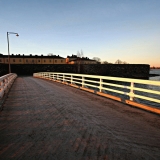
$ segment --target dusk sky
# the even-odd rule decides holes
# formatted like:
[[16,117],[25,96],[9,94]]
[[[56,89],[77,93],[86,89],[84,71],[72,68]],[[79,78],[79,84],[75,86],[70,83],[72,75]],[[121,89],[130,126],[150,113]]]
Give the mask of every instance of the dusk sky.
[[51,52],[55,55],[59,55],[65,58],[68,55],[77,54],[77,51],[83,51],[84,56],[89,58],[98,57],[103,61],[107,61],[113,63],[118,59],[125,61],[131,64],[149,64],[152,66],[160,66],[160,0],[0,0],[0,53],[4,54],[8,54],[7,47],[7,32],[18,32],[20,36],[18,38],[14,35],[9,35],[10,45],[10,53],[19,54],[46,55]]

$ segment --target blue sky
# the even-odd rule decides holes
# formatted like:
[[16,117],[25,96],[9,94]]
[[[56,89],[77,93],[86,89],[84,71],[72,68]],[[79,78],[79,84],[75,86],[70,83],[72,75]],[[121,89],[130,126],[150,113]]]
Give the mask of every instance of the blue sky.
[[160,66],[160,0],[25,0],[0,0],[0,53],[4,54],[8,54],[7,49],[7,32],[18,32],[20,36],[18,38],[14,35],[9,35],[10,45],[10,52],[16,54],[21,54],[30,55],[28,54],[38,55],[51,53],[65,57],[68,55],[77,54],[77,51],[83,51],[84,56],[91,58],[98,57],[103,61],[107,61],[113,63],[118,59],[125,61],[131,64],[149,64],[152,66]]

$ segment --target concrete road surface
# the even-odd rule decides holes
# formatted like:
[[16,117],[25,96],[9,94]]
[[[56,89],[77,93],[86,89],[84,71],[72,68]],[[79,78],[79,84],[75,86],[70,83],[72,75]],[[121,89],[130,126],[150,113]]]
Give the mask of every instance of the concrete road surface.
[[4,105],[3,111],[0,112],[0,160],[11,159],[34,160],[85,160],[89,159],[94,160],[156,160],[160,160],[160,116],[140,110],[106,98],[102,97],[71,87],[58,83],[30,77],[18,77],[12,87]]

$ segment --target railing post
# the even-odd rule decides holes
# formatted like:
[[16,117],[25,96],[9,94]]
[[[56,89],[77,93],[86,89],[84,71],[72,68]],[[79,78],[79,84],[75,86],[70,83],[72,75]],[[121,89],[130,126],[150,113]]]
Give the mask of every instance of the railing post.
[[50,73],[46,73],[48,74],[48,78],[50,81]]
[[65,81],[65,75],[63,73],[63,84]]
[[48,73],[46,73],[46,79],[48,79]]
[[51,79],[53,82],[53,74],[51,72]]
[[100,79],[100,85],[99,83],[100,87],[99,85],[99,91],[102,92],[103,83],[102,85],[103,81],[101,77]]
[[8,77],[7,78],[6,82],[7,84],[7,88],[10,82],[10,77],[12,81],[13,77],[13,75],[12,75]]
[[73,75],[71,75],[71,84],[73,84]]
[[82,76],[82,87],[84,87],[85,83],[85,78],[86,77]]
[[131,84],[130,88],[131,86],[130,91],[129,97],[130,95],[130,100],[133,101],[134,95],[134,90],[133,92],[134,88],[134,82],[131,82]]
[[59,77],[58,73],[57,76],[57,82],[59,78]]
[[4,89],[5,91],[8,86],[8,78],[7,76],[4,80]]
[[48,73],[48,75],[49,81],[51,78],[50,77],[50,73]]

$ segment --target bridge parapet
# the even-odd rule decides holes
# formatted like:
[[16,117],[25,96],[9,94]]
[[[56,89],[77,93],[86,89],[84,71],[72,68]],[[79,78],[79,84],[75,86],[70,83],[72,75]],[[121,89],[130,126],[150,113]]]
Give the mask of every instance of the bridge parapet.
[[17,74],[11,73],[6,75],[5,75],[1,77],[0,78],[0,99],[4,96],[4,92],[5,93],[7,89],[9,89],[11,85],[17,76]]
[[[160,82],[158,81],[145,80],[126,78],[113,77],[105,76],[92,75],[78,74],[65,73],[51,72],[40,72],[38,73],[34,73],[33,76],[39,78],[41,78],[58,82],[65,84],[84,90],[94,93],[98,95],[113,99],[133,106],[149,111],[155,113],[160,114]],[[148,102],[152,102],[148,104],[156,103],[156,107],[155,107],[151,105],[146,105],[145,101]],[[119,96],[116,95],[123,95],[123,97]],[[115,95],[111,94],[109,93],[114,93]]]

